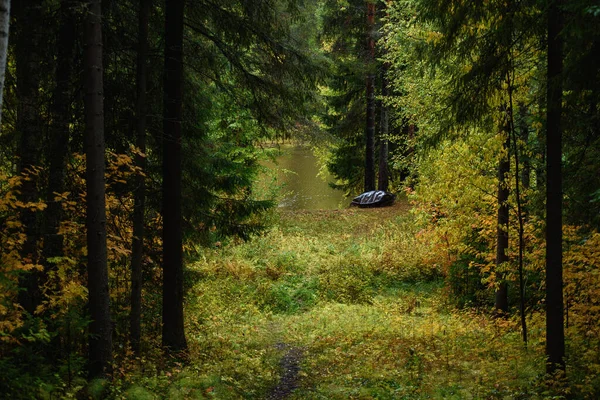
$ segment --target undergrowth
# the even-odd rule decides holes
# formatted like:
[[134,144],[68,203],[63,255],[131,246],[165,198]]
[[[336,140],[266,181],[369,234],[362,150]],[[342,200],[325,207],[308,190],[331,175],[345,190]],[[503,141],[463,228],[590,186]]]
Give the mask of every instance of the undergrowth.
[[482,311],[457,310],[448,299],[441,266],[424,263],[428,245],[404,202],[391,208],[372,210],[306,211],[280,212],[279,220],[268,233],[249,242],[225,244],[203,253],[203,258],[189,267],[186,312],[186,326],[190,351],[187,364],[160,368],[150,378],[147,373],[131,378],[116,397],[139,399],[167,398],[172,399],[265,399],[280,379],[279,361],[283,355],[281,343],[302,349],[300,385],[290,396],[294,399],[427,399],[431,398],[468,399],[529,399],[550,397],[552,393],[543,387],[543,326],[540,318],[531,317],[529,349],[523,346],[516,321],[490,318]]

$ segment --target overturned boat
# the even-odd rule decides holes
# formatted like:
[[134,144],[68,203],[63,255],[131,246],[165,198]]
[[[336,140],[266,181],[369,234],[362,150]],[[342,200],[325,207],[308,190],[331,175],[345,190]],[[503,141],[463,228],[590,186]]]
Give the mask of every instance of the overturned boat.
[[391,193],[383,191],[377,190],[379,191],[371,191],[365,192],[361,194],[353,199],[350,205],[353,206],[357,206],[361,208],[380,207],[389,206],[393,204],[395,200],[395,195]]

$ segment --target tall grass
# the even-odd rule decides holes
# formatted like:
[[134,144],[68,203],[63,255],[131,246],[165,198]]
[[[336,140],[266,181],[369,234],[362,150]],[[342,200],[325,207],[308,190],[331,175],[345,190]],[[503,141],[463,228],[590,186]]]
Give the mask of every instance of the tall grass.
[[278,221],[267,234],[244,243],[233,243],[204,252],[202,259],[189,267],[186,312],[186,325],[191,351],[189,365],[163,370],[153,377],[140,378],[122,395],[127,398],[177,398],[264,399],[277,383],[281,374],[279,363],[285,348],[296,347],[302,350],[300,386],[292,395],[293,399],[541,398],[538,379],[543,373],[541,342],[536,342],[535,323],[530,347],[527,351],[520,342],[516,322],[490,319],[483,314],[453,309],[447,301],[440,264],[429,263],[428,247],[405,203],[387,209],[281,212]]

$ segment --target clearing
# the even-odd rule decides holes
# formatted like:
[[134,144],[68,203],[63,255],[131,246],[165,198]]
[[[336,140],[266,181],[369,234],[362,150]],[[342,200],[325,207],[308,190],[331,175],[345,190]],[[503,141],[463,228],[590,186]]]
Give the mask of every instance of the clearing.
[[484,313],[471,310],[458,310],[449,302],[442,279],[443,272],[437,265],[419,265],[423,244],[419,242],[417,224],[404,201],[383,209],[352,209],[332,211],[280,211],[274,215],[275,225],[268,233],[249,242],[228,244],[204,254],[204,258],[192,266],[186,279],[189,286],[186,307],[188,339],[192,362],[175,373],[141,380],[129,392],[170,398],[273,399],[423,399],[536,398],[544,368],[540,323],[530,322],[531,335],[529,349],[524,349],[515,320],[493,320]]

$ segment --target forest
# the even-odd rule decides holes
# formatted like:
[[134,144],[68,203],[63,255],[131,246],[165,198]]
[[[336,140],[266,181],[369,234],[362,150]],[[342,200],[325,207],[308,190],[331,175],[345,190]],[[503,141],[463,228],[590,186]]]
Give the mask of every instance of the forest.
[[[0,0],[0,399],[599,399],[600,389],[600,4],[593,0]],[[319,173],[310,176],[345,197],[336,208],[287,207],[284,199],[292,193],[276,173],[279,158],[292,148],[302,148],[314,155]],[[394,194],[394,205],[377,208],[349,207],[351,198],[376,189]],[[279,167],[287,175],[302,174]]]

